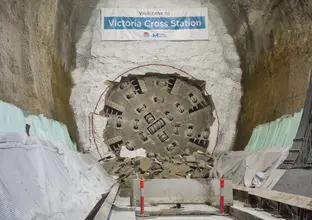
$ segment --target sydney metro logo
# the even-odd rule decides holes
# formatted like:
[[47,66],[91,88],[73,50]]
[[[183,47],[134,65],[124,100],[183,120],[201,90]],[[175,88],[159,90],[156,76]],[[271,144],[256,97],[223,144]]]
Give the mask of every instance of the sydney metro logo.
[[151,33],[151,34],[148,32],[144,32],[143,34],[144,38],[150,38],[148,37],[157,38],[165,38],[168,36],[166,34],[160,33]]
[[143,33],[144,37],[147,37],[145,38],[149,37],[149,33],[148,32],[145,32]]

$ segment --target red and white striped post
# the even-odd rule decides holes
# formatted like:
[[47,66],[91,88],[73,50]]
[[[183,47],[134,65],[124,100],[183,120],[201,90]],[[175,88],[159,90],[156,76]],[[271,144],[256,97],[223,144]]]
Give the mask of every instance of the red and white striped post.
[[220,182],[220,214],[224,214],[224,179],[225,178],[221,177]]
[[140,212],[142,216],[144,213],[144,181],[142,177],[140,180]]

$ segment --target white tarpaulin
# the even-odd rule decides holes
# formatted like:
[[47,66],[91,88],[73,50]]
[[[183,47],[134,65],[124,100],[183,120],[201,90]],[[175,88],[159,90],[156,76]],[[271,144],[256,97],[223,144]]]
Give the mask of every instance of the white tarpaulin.
[[101,197],[115,182],[97,162],[94,158],[89,155],[81,154],[70,150],[65,146],[61,144],[53,144],[48,141],[43,141],[36,137],[30,137],[17,133],[0,133],[0,220],[40,220],[53,219],[61,220],[84,219],[92,209]]
[[151,9],[117,8],[103,8],[101,11],[102,33],[102,40],[208,40],[208,8],[203,8],[172,9],[161,9],[157,8]]
[[277,168],[287,157],[290,146],[286,148],[277,148],[263,149],[256,151],[235,151],[228,152],[221,154],[216,158],[214,162],[214,166],[210,173],[212,178],[219,178],[222,176],[226,179],[231,179],[233,183],[239,185],[243,185],[247,187],[260,187],[263,180],[269,177],[271,171]]

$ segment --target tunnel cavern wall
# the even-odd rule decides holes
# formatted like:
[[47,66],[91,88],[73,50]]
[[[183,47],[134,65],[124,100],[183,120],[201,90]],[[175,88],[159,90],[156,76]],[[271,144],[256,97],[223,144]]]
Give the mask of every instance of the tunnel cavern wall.
[[[79,137],[83,147],[89,148],[88,114],[92,111],[100,95],[106,87],[104,81],[109,80],[128,69],[140,64],[153,63],[171,64],[188,72],[200,80],[207,80],[207,89],[220,113],[220,139],[218,149],[223,150],[231,149],[236,132],[236,122],[240,104],[240,93],[241,67],[243,71],[243,89],[242,109],[238,124],[238,133],[235,150],[242,149],[246,146],[253,128],[258,125],[275,119],[284,114],[297,112],[303,106],[308,79],[308,71],[311,64],[311,16],[312,8],[310,0],[267,0],[263,1],[241,0],[228,1],[224,0],[175,0],[155,2],[134,0],[134,2],[99,0],[29,1],[14,1],[4,0],[0,6],[0,94],[0,100],[12,103],[25,110],[35,114],[42,113],[46,116],[61,121],[67,125],[72,136],[76,139],[75,131],[77,130],[69,102],[74,108],[76,121],[79,126]],[[156,7],[209,7],[210,40],[206,42],[164,42],[160,43],[134,42],[117,42],[106,44],[99,39],[99,9],[103,7],[134,7],[135,4],[145,8]],[[71,63],[76,63],[77,68],[72,74],[74,82],[70,82]],[[77,84],[70,98],[72,84]],[[77,41],[76,56],[73,46]],[[159,69],[152,68],[153,71],[159,72]],[[241,58],[240,62],[236,50]],[[224,123],[230,120],[230,124]]]
[[285,114],[290,114],[298,111],[303,107],[309,78],[309,70],[312,65],[312,28],[311,24],[312,20],[312,1],[306,0],[267,0],[263,1],[239,0],[234,1],[218,0],[211,1],[217,5],[230,33],[233,37],[239,54],[241,58],[243,74],[242,84],[243,88],[242,108],[238,124],[238,135],[236,139],[235,150],[242,150],[248,142],[253,128],[259,125],[276,119]]
[[72,85],[71,78],[69,72],[74,55],[73,50],[75,30],[75,23],[79,2],[78,0],[65,0],[59,1],[49,0],[45,1],[35,0],[24,1],[2,0],[0,6],[0,99],[4,101],[12,103],[26,111],[36,114],[43,114],[47,117],[55,119],[62,122],[67,125],[72,137],[77,140],[75,123],[72,110],[69,104],[69,98]]

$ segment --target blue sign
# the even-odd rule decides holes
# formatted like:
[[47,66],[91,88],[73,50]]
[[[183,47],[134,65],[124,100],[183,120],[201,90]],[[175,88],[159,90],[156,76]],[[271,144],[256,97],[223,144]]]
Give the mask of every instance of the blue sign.
[[144,9],[136,8],[101,8],[101,24],[102,40],[145,40],[149,41],[154,40],[164,41],[175,40],[208,40],[208,28],[209,24],[208,13],[208,8],[177,8],[173,9],[157,8]]
[[201,16],[179,17],[122,17],[104,17],[104,29],[125,29],[130,30],[128,29],[137,30],[173,30],[194,29],[205,29],[206,25],[205,16]]

